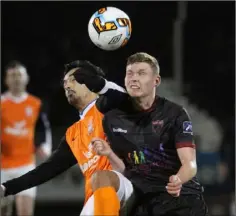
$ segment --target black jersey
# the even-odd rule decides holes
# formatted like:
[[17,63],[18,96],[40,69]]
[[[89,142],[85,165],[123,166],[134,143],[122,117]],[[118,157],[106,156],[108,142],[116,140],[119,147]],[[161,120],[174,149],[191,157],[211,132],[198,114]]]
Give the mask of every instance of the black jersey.
[[[112,148],[117,155],[124,160],[126,167],[125,175],[134,185],[136,187],[145,193],[152,192],[162,192],[167,191],[165,187],[169,181],[169,177],[177,173],[181,167],[181,163],[178,156],[177,151],[178,148],[187,147],[195,148],[191,121],[185,109],[178,105],[164,98],[156,96],[154,103],[150,109],[145,111],[136,111],[133,106],[129,97],[127,97],[119,107],[110,111],[105,114],[103,122],[103,127]],[[199,193],[203,190],[196,177],[195,176],[193,179],[183,185],[181,193]]]

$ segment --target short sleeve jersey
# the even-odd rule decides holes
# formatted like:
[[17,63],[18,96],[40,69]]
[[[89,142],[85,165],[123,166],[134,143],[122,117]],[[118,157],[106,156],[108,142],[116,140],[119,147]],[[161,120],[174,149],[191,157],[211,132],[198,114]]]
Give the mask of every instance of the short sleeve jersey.
[[91,142],[92,138],[97,137],[105,140],[105,136],[102,124],[103,114],[98,110],[94,101],[89,105],[85,109],[81,115],[79,121],[74,124],[67,130],[66,135],[66,140],[72,151],[75,157],[76,158],[85,178],[85,203],[92,194],[93,194],[90,181],[93,173],[97,170],[110,170],[111,166],[107,157],[98,155],[93,151]]
[[18,98],[13,97],[10,93],[4,93],[1,97],[1,168],[14,168],[25,165],[29,164],[34,161],[34,147],[35,149],[34,140],[35,128],[37,120],[39,115],[41,104],[41,100],[35,96],[25,93],[22,97]]

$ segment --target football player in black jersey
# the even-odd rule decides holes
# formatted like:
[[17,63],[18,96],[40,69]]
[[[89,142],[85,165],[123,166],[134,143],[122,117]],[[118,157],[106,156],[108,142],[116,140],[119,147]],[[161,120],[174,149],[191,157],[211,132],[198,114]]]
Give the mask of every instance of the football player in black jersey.
[[[78,73],[77,81],[86,85],[91,90],[102,94],[106,93],[103,99],[103,109],[106,113],[104,117],[103,126],[113,152],[119,156],[124,161],[126,166],[125,175],[132,183],[135,189],[136,201],[137,201],[132,215],[192,215],[203,216],[207,215],[207,208],[202,195],[203,189],[196,177],[197,170],[195,146],[191,121],[185,109],[179,105],[157,95],[156,88],[161,82],[159,65],[156,59],[146,53],[136,53],[128,58],[126,70],[125,83],[127,94],[116,90],[105,80],[101,77],[95,76],[89,62],[80,62],[88,65],[87,73]],[[94,145],[97,151],[101,153],[110,146],[104,141],[94,139]]]

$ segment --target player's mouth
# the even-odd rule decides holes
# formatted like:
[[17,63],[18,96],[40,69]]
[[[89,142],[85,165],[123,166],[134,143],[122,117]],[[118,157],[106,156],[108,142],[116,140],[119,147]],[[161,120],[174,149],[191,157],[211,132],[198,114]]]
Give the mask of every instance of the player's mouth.
[[133,89],[140,89],[140,87],[136,85],[130,85],[130,88]]
[[75,92],[71,90],[67,92],[67,96],[70,97],[74,95],[75,93]]

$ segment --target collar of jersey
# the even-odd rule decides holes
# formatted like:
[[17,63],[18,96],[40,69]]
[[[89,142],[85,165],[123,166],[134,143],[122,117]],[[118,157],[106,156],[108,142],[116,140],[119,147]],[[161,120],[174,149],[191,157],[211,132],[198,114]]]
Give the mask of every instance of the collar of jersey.
[[17,96],[19,97],[13,95],[9,92],[6,92],[5,96],[7,99],[12,101],[16,103],[20,103],[26,100],[28,96],[28,93],[24,92],[21,96]]
[[93,107],[96,102],[97,98],[96,99],[92,101],[80,112],[79,111],[80,119],[83,119],[89,110]]

